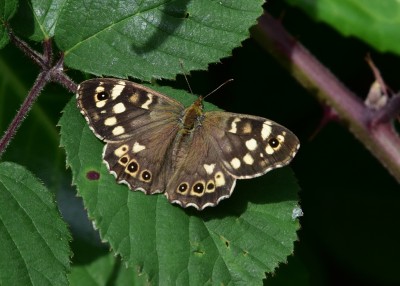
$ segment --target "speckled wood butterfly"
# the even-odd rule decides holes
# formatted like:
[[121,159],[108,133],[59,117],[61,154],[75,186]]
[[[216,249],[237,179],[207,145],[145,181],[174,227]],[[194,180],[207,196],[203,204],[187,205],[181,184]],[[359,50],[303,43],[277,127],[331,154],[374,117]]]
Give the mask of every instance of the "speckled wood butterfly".
[[147,194],[164,193],[170,202],[186,207],[191,206],[199,210],[216,205],[222,200],[230,196],[234,188],[236,179],[246,179],[260,176],[273,169],[287,165],[294,157],[299,147],[299,141],[293,133],[284,127],[270,120],[255,116],[218,111],[203,112],[203,98],[199,97],[192,105],[186,108],[179,102],[147,87],[126,80],[107,78],[100,78],[85,81],[79,85],[77,92],[78,106],[95,135],[106,143],[103,153],[103,158],[109,170],[119,183],[125,183],[133,190],[140,190]]

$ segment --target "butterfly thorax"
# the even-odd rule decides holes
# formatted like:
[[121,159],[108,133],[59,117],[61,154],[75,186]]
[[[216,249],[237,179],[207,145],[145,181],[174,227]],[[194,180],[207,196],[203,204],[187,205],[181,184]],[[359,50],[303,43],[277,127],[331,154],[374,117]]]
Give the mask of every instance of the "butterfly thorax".
[[200,96],[192,105],[185,109],[183,115],[181,119],[181,132],[185,133],[189,133],[195,129],[196,127],[200,125],[203,118],[203,98]]

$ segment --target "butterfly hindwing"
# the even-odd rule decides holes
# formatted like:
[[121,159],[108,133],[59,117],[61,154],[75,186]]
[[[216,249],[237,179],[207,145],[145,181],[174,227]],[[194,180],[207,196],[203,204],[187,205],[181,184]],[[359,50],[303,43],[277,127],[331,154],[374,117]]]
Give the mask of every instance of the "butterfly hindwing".
[[134,137],[124,141],[107,143],[103,152],[103,158],[109,170],[116,178],[117,182],[127,184],[131,190],[140,190],[148,194],[164,192],[167,183],[172,174],[171,165],[167,163],[172,154],[171,144],[177,131],[176,125],[170,124],[155,132],[144,132]]
[[180,142],[180,147],[176,149],[173,157],[178,159],[173,165],[174,169],[173,175],[169,180],[166,190],[166,195],[171,203],[176,203],[184,207],[192,206],[199,210],[218,204],[221,200],[229,197],[234,189],[236,179],[233,178],[225,169],[219,159],[218,150],[211,145],[210,136],[208,136],[206,129],[199,127],[196,131],[189,135],[178,135],[176,140]]

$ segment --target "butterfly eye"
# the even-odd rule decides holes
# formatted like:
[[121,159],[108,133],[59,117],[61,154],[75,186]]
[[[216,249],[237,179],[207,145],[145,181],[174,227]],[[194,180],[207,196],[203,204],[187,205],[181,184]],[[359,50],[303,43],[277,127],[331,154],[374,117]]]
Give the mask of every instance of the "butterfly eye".
[[215,186],[214,182],[210,180],[207,184],[206,189],[206,193],[211,193],[215,191]]
[[137,172],[137,171],[139,167],[137,163],[138,162],[133,161],[132,162],[128,164],[127,169],[127,170],[129,173],[133,173]]
[[277,148],[280,144],[280,142],[275,138],[273,138],[268,141],[269,145],[273,148]]
[[151,173],[147,170],[146,170],[142,172],[141,176],[144,181],[150,181],[151,177]]
[[184,193],[188,190],[189,186],[187,183],[181,183],[178,188],[178,192],[183,193]]
[[196,183],[193,187],[193,192],[198,193],[196,194],[201,194],[204,190],[204,184],[203,184],[200,182]]
[[107,92],[103,91],[102,91],[98,93],[97,92],[96,99],[97,101],[101,101],[105,100],[109,98],[109,94]]
[[124,166],[128,163],[129,159],[129,158],[128,156],[124,156],[119,159],[119,163]]

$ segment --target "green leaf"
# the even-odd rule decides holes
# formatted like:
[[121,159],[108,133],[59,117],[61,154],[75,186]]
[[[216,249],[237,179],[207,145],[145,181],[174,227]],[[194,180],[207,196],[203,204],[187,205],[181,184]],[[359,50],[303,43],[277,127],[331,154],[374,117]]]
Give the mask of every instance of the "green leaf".
[[95,286],[104,285],[145,285],[147,281],[147,277],[144,275],[138,275],[137,271],[131,268],[127,268],[121,263],[120,259],[115,257],[111,254],[109,254],[98,258],[88,265],[81,265],[73,266],[71,273],[67,276],[71,286],[78,285],[76,286],[83,285],[87,286],[91,285]]
[[29,1],[21,1],[16,14],[12,22],[12,26],[17,35],[23,36],[37,42],[41,42],[50,38],[54,37],[55,29],[60,15],[67,0],[33,0]]
[[232,1],[224,0],[218,1],[208,0],[200,1],[178,0],[173,1],[159,0],[151,0],[135,2],[127,0],[114,2],[102,0],[82,1],[75,0],[67,2],[64,6],[56,27],[55,39],[57,44],[65,53],[65,63],[70,67],[98,75],[109,75],[117,77],[124,77],[131,76],[144,80],[150,80],[154,78],[174,78],[177,73],[182,72],[180,61],[182,61],[186,70],[199,69],[206,69],[209,63],[218,61],[220,58],[230,56],[233,48],[240,46],[241,42],[249,36],[249,28],[256,23],[256,19],[262,14],[262,5],[264,1],[259,0],[255,1],[241,0]]
[[68,243],[70,238],[67,228],[60,215],[55,205],[53,196],[32,174],[22,167],[14,163],[4,162],[0,164],[0,283],[4,285],[56,285],[67,284],[66,273],[69,269],[69,258],[70,252]]
[[395,0],[375,1],[377,0],[366,0],[362,1],[356,0],[337,1],[327,0],[312,1],[304,0],[287,0],[291,5],[299,7],[316,20],[324,22],[332,26],[341,33],[346,36],[354,36],[364,41],[380,51],[384,52],[389,51],[400,55],[400,35],[399,31],[400,21],[400,2]]
[[54,36],[54,32],[56,24],[64,5],[67,0],[32,0],[31,5],[31,9],[33,14],[34,24],[34,29],[32,35],[30,35],[30,39],[37,41],[42,41],[50,38]]
[[[274,171],[260,178],[238,182],[235,192],[231,198],[222,202],[216,207],[200,212],[190,209],[183,209],[169,203],[163,195],[147,196],[140,192],[132,192],[124,185],[118,185],[113,176],[109,174],[101,159],[103,144],[95,137],[76,107],[76,102],[74,98],[66,107],[60,121],[61,131],[61,140],[67,154],[67,161],[72,170],[74,181],[89,213],[104,240],[109,242],[113,250],[131,267],[145,273],[149,278],[151,285],[160,283],[185,285],[220,284],[234,284],[261,285],[266,272],[271,272],[293,252],[293,243],[297,238],[296,234],[299,224],[294,213],[299,210],[297,206],[297,193],[298,187],[289,168]],[[194,97],[183,92],[156,88],[176,98],[176,94],[186,98],[186,103],[193,101]]]
[[15,12],[17,8],[18,2],[17,0],[8,0],[6,1],[0,1],[0,48],[4,47],[8,42],[9,38],[8,37],[7,31],[4,24],[8,22],[11,19]]

